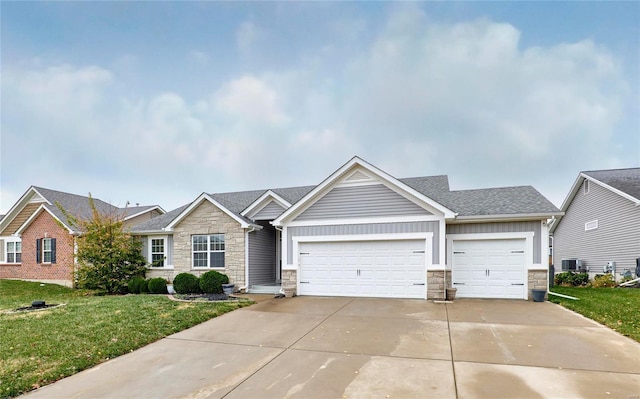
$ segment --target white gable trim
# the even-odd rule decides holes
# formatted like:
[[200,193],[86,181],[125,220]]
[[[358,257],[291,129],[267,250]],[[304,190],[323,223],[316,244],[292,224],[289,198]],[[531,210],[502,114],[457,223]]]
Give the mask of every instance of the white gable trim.
[[[586,180],[600,186],[633,202],[635,205],[640,206],[640,200],[634,197],[604,183],[586,174],[581,172],[578,176],[563,203],[560,209],[563,213],[565,213],[580,189],[584,181]],[[550,227],[550,233],[554,233],[562,218],[562,214],[551,222]]]
[[68,226],[64,223],[55,215],[43,204],[19,227],[15,234],[20,236],[22,233],[35,219],[43,210],[50,214],[60,225],[67,229],[70,234],[73,234],[73,230]]
[[3,231],[13,220],[24,208],[28,204],[33,200],[35,194],[44,200],[42,202],[50,204],[32,185],[16,202],[9,210],[4,217],[0,222],[0,231]]
[[281,226],[285,223],[301,213],[329,192],[332,187],[341,181],[345,174],[351,170],[354,166],[358,166],[364,169],[366,174],[378,179],[386,186],[401,195],[415,202],[424,204],[426,208],[432,208],[443,214],[445,218],[452,219],[456,217],[456,213],[401,182],[385,172],[377,168],[356,156],[349,161],[323,181],[300,200],[271,223],[275,226]]
[[204,193],[191,203],[191,205],[181,212],[165,229],[165,231],[172,231],[175,226],[179,223],[194,210],[201,204],[205,201],[208,201],[240,224],[242,228],[257,227],[252,225],[251,225],[223,206],[209,195]]
[[281,206],[282,208],[287,209],[291,207],[291,204],[280,196],[271,190],[268,190],[262,195],[241,212],[241,215],[247,217],[252,218],[261,211],[261,210],[272,202],[274,202]]
[[159,206],[154,206],[145,210],[129,216],[123,219],[126,220],[124,221],[131,219],[149,212],[155,210],[157,210],[163,214],[167,212],[162,208]]

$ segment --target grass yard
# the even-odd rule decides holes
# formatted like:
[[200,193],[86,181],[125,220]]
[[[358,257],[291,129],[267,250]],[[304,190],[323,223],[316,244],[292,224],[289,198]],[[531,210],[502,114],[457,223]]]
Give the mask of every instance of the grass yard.
[[555,296],[549,294],[549,301],[559,304],[598,322],[622,334],[640,342],[640,289],[628,288],[586,288],[564,287],[554,287],[550,291],[575,297],[581,299],[577,301]]
[[[50,383],[136,349],[172,334],[249,304],[247,301],[227,303],[186,303],[172,301],[162,295],[97,296],[88,291],[74,290],[57,285],[8,280],[0,280],[0,398],[12,397]],[[45,300],[47,304],[66,304],[63,306],[39,311],[8,314],[4,312],[31,305],[32,300]]]

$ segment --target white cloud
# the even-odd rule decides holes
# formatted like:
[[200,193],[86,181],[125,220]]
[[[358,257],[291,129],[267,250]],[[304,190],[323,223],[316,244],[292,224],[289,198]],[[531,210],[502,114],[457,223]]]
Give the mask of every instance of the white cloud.
[[228,83],[215,94],[213,102],[217,110],[224,112],[239,120],[260,123],[265,123],[277,125],[287,124],[289,118],[279,105],[280,99],[279,93],[266,82],[250,75],[246,75]]

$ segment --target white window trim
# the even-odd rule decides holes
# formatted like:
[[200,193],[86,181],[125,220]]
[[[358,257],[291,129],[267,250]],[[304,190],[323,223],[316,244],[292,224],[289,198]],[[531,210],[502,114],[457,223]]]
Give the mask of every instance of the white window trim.
[[589,231],[594,230],[598,228],[598,221],[597,219],[585,223],[585,231]]
[[[213,233],[211,234],[193,234],[191,237],[191,266],[192,270],[225,270],[226,264],[226,238],[224,233]],[[193,243],[193,236],[203,236],[207,237],[207,264],[211,263],[210,262],[210,254],[213,252],[223,252],[225,259],[225,266],[221,267],[199,266],[194,266],[195,256],[194,258]],[[224,240],[225,250],[211,250],[211,244],[210,237],[215,235],[221,235]],[[200,252],[205,252],[203,251],[197,251]]]
[[[22,263],[21,261],[16,263],[15,258],[15,254],[20,253],[22,256],[22,247],[20,251],[20,252],[15,251],[15,244],[18,243],[21,245],[21,239],[17,238],[8,238],[10,239],[3,238],[5,241],[5,258],[3,262],[1,263],[12,265],[18,265]],[[14,254],[14,260],[13,262],[9,262],[8,258],[10,253]],[[14,251],[10,252],[8,249],[10,243],[14,243]]]
[[164,258],[165,262],[163,267],[158,267],[148,266],[148,270],[172,270],[174,267],[168,264],[168,259],[167,255],[168,251],[168,235],[159,235],[161,236],[155,235],[157,236],[148,236],[147,241],[147,260],[151,265],[152,261],[152,240],[163,239],[164,241]]
[[[43,237],[42,240],[41,249],[42,253],[41,254],[41,258],[42,264],[52,264],[52,257],[53,253],[52,246],[52,238],[48,237]],[[46,241],[50,242],[50,249],[47,251],[45,248],[45,242],[48,242]],[[47,252],[51,255],[50,256],[49,262],[45,260],[45,255]]]

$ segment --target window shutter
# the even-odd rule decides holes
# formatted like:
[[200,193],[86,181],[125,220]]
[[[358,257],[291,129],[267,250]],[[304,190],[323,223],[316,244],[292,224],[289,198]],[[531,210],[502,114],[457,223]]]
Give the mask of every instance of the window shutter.
[[51,263],[54,264],[56,263],[56,240],[57,239],[53,238],[51,240]]
[[4,263],[5,261],[5,244],[4,240],[0,240],[0,263]]
[[38,264],[42,263],[42,239],[36,239],[36,263]]

